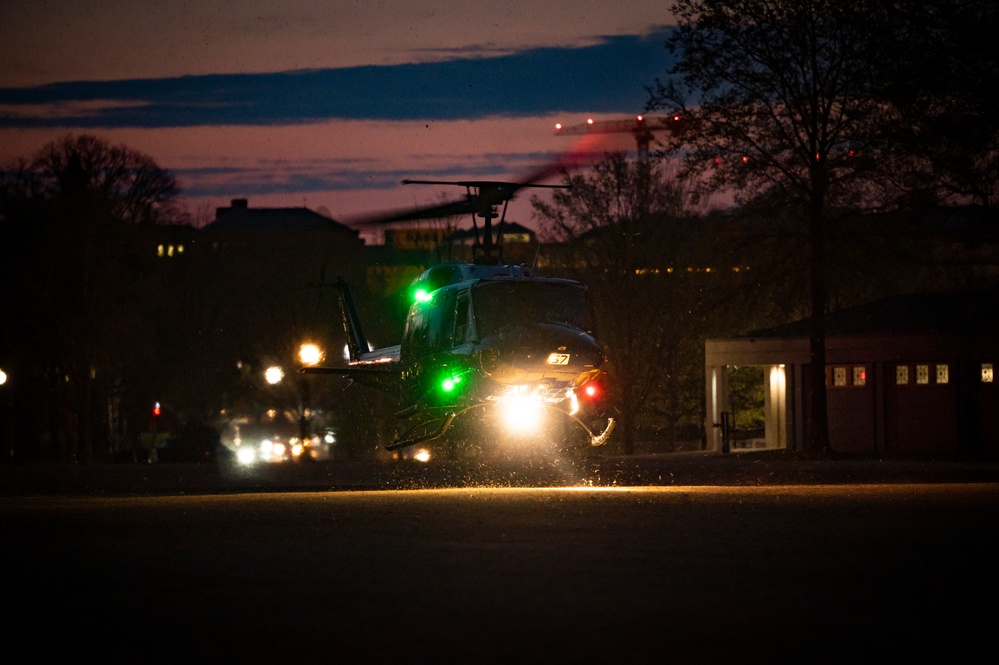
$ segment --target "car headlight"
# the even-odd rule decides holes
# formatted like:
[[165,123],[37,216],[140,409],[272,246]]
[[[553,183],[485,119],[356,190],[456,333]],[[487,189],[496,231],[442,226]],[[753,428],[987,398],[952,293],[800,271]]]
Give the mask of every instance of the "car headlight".
[[237,449],[236,454],[237,461],[241,464],[246,465],[253,464],[256,459],[256,454],[252,447],[246,446],[242,446]]

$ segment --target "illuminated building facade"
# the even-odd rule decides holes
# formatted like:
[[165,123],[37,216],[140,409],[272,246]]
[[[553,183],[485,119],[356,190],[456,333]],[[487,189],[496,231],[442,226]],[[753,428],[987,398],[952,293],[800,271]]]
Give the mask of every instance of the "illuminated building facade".
[[[826,324],[826,379],[830,444],[834,453],[928,454],[993,457],[999,455],[999,390],[994,371],[999,362],[999,292],[967,293],[926,293],[902,295],[828,314]],[[728,422],[730,448],[803,449],[809,430],[809,352],[808,319],[734,338],[705,340],[705,428],[708,450],[723,450],[726,443],[721,421]],[[765,429],[751,440],[739,437],[739,399],[731,394],[728,374],[738,367],[758,368],[763,381]]]

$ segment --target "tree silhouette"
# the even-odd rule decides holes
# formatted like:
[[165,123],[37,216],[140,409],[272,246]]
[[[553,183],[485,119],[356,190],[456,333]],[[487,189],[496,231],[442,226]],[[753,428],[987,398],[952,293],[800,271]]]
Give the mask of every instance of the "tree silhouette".
[[922,0],[908,3],[891,3],[891,17],[896,30],[883,36],[893,56],[888,60],[892,69],[881,95],[898,111],[900,122],[884,134],[883,149],[893,155],[892,166],[897,172],[897,179],[917,200],[994,207],[999,200],[999,75],[999,56],[993,42],[999,27],[999,5],[991,0]]
[[148,383],[139,368],[149,368],[156,345],[154,320],[147,308],[155,277],[146,267],[145,245],[136,234],[139,228],[185,220],[174,204],[178,190],[174,179],[145,155],[124,146],[113,146],[93,135],[69,136],[44,146],[32,159],[22,160],[3,172],[2,215],[4,282],[15,286],[6,289],[4,355],[18,356],[19,402],[36,429],[51,440],[48,456],[88,462],[94,460],[94,437],[99,423],[106,419],[110,400],[119,398],[126,376],[135,384]]
[[660,161],[651,158],[629,161],[618,153],[597,164],[590,173],[565,176],[567,188],[554,191],[549,200],[536,197],[531,202],[545,234],[563,244],[545,251],[546,270],[581,280],[588,285],[594,305],[598,337],[607,349],[611,368],[612,395],[619,418],[619,432],[626,455],[634,452],[641,426],[665,421],[667,446],[674,446],[680,426],[698,424],[700,401],[703,370],[699,345],[705,322],[716,305],[706,289],[704,268],[719,251],[722,245],[707,241],[701,225],[691,223],[685,193]]
[[665,109],[682,118],[684,131],[667,138],[665,151],[684,158],[684,174],[703,192],[732,191],[737,203],[759,205],[761,201],[795,212],[807,228],[809,252],[810,350],[808,448],[819,451],[829,450],[825,372],[825,317],[827,305],[827,236],[840,211],[854,210],[861,200],[871,206],[885,205],[876,177],[884,128],[894,121],[894,112],[879,96],[889,72],[881,40],[894,32],[884,3],[872,0],[845,3],[827,0],[680,0],[672,9],[679,25],[666,46],[676,59],[667,76],[650,90],[649,109]]

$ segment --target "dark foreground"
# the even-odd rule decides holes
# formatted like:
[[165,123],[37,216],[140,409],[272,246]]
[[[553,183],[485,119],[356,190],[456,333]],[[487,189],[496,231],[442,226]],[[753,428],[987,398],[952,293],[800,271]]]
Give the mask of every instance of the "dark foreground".
[[240,492],[373,490],[386,489],[422,489],[455,487],[668,486],[879,483],[999,482],[999,460],[975,461],[959,459],[842,457],[805,457],[784,453],[754,452],[737,454],[697,453],[627,456],[595,456],[572,460],[538,459],[475,461],[332,462],[283,464],[243,467],[233,464],[190,464],[0,465],[0,495],[50,494],[117,495],[223,493]]
[[991,653],[999,589],[998,482],[991,465],[838,462],[831,467],[815,460],[789,467],[760,458],[605,461],[574,476],[560,469],[469,469],[407,466],[346,471],[318,465],[296,475],[235,476],[232,470],[182,466],[66,474],[1,469],[0,516],[2,583],[8,651],[36,655],[60,653],[109,663],[246,662],[500,663],[565,662],[799,663],[967,661],[972,654]]

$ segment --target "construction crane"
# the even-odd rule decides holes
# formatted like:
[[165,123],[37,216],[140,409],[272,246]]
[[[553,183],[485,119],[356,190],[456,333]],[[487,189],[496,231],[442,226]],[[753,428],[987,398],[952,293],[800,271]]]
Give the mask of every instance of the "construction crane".
[[681,116],[663,117],[647,117],[639,115],[632,119],[619,120],[596,121],[591,118],[584,123],[572,126],[565,126],[560,123],[555,123],[555,135],[575,135],[605,133],[632,133],[636,141],[637,152],[640,158],[648,155],[649,147],[656,131],[663,131],[678,132],[684,124]]

